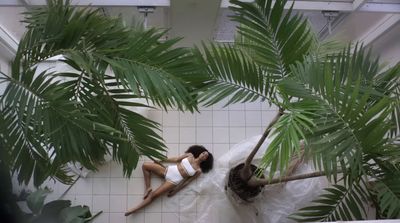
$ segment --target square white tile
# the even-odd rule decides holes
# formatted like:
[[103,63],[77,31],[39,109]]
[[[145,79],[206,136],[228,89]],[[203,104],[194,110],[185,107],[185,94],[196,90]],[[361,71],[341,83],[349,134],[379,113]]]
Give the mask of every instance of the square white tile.
[[213,128],[211,127],[197,127],[196,130],[196,143],[212,143],[213,139]]
[[179,112],[177,111],[170,111],[166,112],[163,112],[163,126],[179,126]]
[[126,211],[127,209],[127,196],[125,195],[110,195],[110,212],[121,212],[121,213]]
[[194,144],[195,143],[183,143],[179,144],[179,153],[180,155],[185,153],[188,148]]
[[186,112],[180,112],[179,115],[179,124],[180,126],[189,127],[194,127],[196,124],[196,113],[191,113],[188,111]]
[[172,143],[170,144],[166,144],[167,148],[167,157],[175,157],[180,155],[179,152],[179,144]]
[[261,135],[263,132],[263,131],[262,127],[246,127],[246,138],[249,138],[257,135]]
[[[132,214],[127,217],[127,222],[130,223],[145,223],[145,216],[144,212],[137,212]],[[115,222],[111,222],[109,223],[113,223]]]
[[246,111],[245,116],[246,121],[246,125],[247,127],[252,126],[260,126],[262,125],[261,112],[262,111]]
[[163,127],[163,137],[166,143],[179,143],[179,127]]
[[212,126],[213,122],[213,112],[211,111],[201,111],[200,113],[196,113],[196,126]]
[[75,183],[74,188],[75,186],[75,192],[76,194],[87,195],[91,195],[92,193],[92,187],[93,183],[92,178],[81,178]]
[[127,179],[123,178],[112,178],[110,184],[110,194],[115,195],[126,195],[127,193]]
[[162,213],[162,223],[175,223],[179,222],[179,213]]
[[162,223],[162,217],[161,213],[145,213],[145,223]]
[[128,194],[131,195],[143,195],[144,193],[144,178],[131,178],[128,182]]
[[127,222],[127,218],[124,215],[124,213],[110,213],[110,222],[115,223],[123,223]]
[[122,164],[118,163],[115,161],[111,161],[111,165],[110,172],[111,177],[121,178],[125,177],[123,175],[123,169]]
[[231,126],[229,135],[230,137],[230,143],[237,143],[245,139],[246,137],[245,127],[232,127]]
[[194,143],[196,140],[196,128],[192,127],[180,127],[180,134],[179,139],[180,137],[180,143]]
[[110,178],[93,178],[93,194],[96,195],[105,195],[110,193]]
[[229,122],[230,126],[236,127],[240,126],[241,127],[245,127],[246,123],[245,115],[245,111],[229,111]]
[[107,195],[94,195],[93,198],[93,211],[96,212],[101,211],[105,212],[109,212],[110,202],[110,197]]
[[266,111],[262,111],[262,127],[265,127],[266,128],[276,115],[277,115],[278,111],[274,111],[268,110]]
[[214,111],[213,114],[213,126],[228,126],[229,124],[229,111]]
[[229,128],[227,127],[214,127],[213,130],[213,143],[229,143]]

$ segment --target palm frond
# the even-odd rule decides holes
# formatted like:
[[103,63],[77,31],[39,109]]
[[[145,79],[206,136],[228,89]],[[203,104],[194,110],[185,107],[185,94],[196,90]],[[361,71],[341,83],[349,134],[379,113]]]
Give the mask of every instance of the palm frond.
[[299,209],[296,213],[288,217],[299,222],[322,221],[352,220],[356,219],[360,220],[365,219],[367,215],[364,202],[367,198],[367,193],[364,188],[356,183],[346,186],[338,185],[334,185],[330,188],[326,188],[323,194],[320,195],[317,199],[313,201],[314,205]]
[[375,182],[374,187],[378,201],[379,207],[379,211],[381,215],[387,218],[391,218],[398,219],[400,216],[400,176],[387,176],[387,178],[383,180]]
[[392,138],[396,137],[400,130],[400,84],[399,80],[400,76],[400,64],[398,64],[384,72],[381,73],[375,77],[375,89],[383,94],[393,98],[393,110],[390,116],[391,122],[393,127],[390,133]]
[[272,140],[268,147],[268,148],[261,161],[259,167],[262,171],[269,167],[269,177],[273,178],[277,170],[279,170],[281,176],[285,175],[285,172],[288,167],[290,159],[293,157],[294,153],[300,153],[300,141],[306,139],[306,133],[310,134],[314,125],[313,121],[314,111],[321,108],[315,102],[305,100],[303,101],[291,103],[287,111],[278,121],[274,126],[274,129],[271,135],[269,136]]
[[212,105],[225,98],[231,97],[225,106],[233,103],[254,101],[258,99],[263,101],[266,100],[271,92],[271,88],[274,82],[273,77],[268,75],[239,49],[234,47],[234,46],[210,44],[210,47],[203,46],[203,55],[199,49],[197,49],[198,60],[203,66],[208,67],[207,72],[209,76],[209,80],[204,87],[199,90],[200,94],[199,98],[200,102],[204,102],[207,106]]
[[356,48],[352,53],[348,50],[330,57],[330,61],[324,62],[310,60],[306,63],[293,68],[294,75],[299,80],[289,79],[281,82],[280,89],[291,96],[316,100],[323,108],[313,121],[317,124],[312,130],[313,134],[309,138],[311,148],[315,149],[315,162],[317,166],[336,178],[338,167],[339,163],[342,170],[350,170],[352,176],[358,176],[361,170],[362,152],[367,152],[375,147],[379,147],[386,143],[385,135],[391,127],[388,123],[387,116],[392,111],[390,98],[374,89],[371,80],[376,74],[377,70],[374,62],[370,62],[371,66],[363,67],[364,61],[369,61],[369,56],[364,54],[364,48]]
[[238,31],[241,36],[250,40],[251,44],[243,45],[251,49],[255,54],[255,61],[265,66],[268,72],[281,75],[282,77],[288,75],[290,72],[289,66],[297,61],[302,61],[304,56],[308,55],[313,43],[313,36],[307,20],[300,15],[293,15],[292,10],[292,6],[286,13],[284,7],[287,1],[276,1],[272,7],[272,1],[260,0],[253,2],[244,2],[233,0],[234,6],[229,8],[237,14],[232,16],[232,20],[239,23]]
[[[136,165],[140,155],[145,155],[151,158],[161,158],[165,147],[160,136],[156,132],[159,125],[129,109],[144,105],[133,100],[144,98],[163,108],[176,107],[182,110],[196,111],[195,98],[191,91],[205,79],[194,62],[192,51],[186,49],[173,47],[179,39],[173,39],[162,42],[159,38],[166,32],[155,29],[141,30],[127,28],[120,19],[106,17],[96,9],[71,7],[70,1],[56,0],[49,0],[47,6],[35,8],[27,12],[25,20],[27,31],[21,39],[17,53],[12,63],[11,75],[1,80],[8,85],[5,92],[1,97],[0,109],[6,120],[7,126],[0,128],[10,131],[0,133],[6,137],[7,150],[12,156],[15,169],[18,173],[21,182],[28,183],[32,176],[36,185],[40,185],[48,176],[67,180],[64,169],[66,162],[79,162],[88,169],[93,169],[111,149],[115,160],[122,162],[125,174],[129,176]],[[69,65],[73,71],[49,71],[37,72],[37,67],[52,56],[64,56],[56,63],[64,63]]]

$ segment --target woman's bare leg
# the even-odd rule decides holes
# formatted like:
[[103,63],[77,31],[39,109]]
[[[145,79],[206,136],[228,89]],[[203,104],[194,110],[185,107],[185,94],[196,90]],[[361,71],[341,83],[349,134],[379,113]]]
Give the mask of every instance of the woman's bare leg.
[[139,205],[134,208],[128,210],[125,214],[125,216],[127,216],[145,207],[151,203],[154,199],[169,191],[173,189],[176,185],[170,182],[167,181],[165,182],[153,192],[150,192],[150,193]]
[[159,164],[151,162],[144,162],[142,166],[143,175],[144,175],[145,190],[143,199],[146,199],[152,190],[151,187],[151,173],[153,172],[158,175],[162,177],[164,177],[164,175],[166,168]]

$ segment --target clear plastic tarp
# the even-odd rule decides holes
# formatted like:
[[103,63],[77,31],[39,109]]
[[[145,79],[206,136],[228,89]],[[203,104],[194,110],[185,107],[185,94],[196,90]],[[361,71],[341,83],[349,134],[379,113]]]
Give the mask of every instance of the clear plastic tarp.
[[[294,181],[283,184],[278,184],[266,186],[259,196],[255,199],[253,203],[247,203],[239,202],[227,194],[225,190],[226,176],[230,169],[240,163],[244,162],[245,158],[256,145],[261,136],[255,136],[239,143],[232,147],[230,151],[215,161],[213,170],[199,179],[197,184],[190,184],[188,189],[196,194],[191,202],[183,207],[181,206],[181,211],[186,212],[197,212],[196,222],[202,223],[206,222],[221,223],[264,222],[262,223],[285,222],[295,222],[287,218],[288,215],[305,206],[319,195],[327,183],[325,177],[320,177]],[[303,163],[299,167],[294,174],[301,174],[315,171],[311,164]],[[253,163],[257,164],[271,140],[267,139],[256,155]],[[171,202],[178,202],[178,200],[171,198]]]

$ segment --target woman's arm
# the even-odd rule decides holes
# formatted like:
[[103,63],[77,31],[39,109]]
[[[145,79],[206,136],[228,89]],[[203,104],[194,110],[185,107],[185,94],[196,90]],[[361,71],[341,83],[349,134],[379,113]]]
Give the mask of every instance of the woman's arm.
[[179,162],[183,159],[189,156],[191,154],[186,153],[178,157],[168,157],[165,159],[161,161],[163,162],[175,162],[175,163]]
[[201,175],[201,171],[197,171],[196,174],[191,177],[185,179],[172,190],[170,192],[169,190],[168,197],[170,197],[174,195],[180,190],[186,186],[191,182],[197,178],[197,177]]

